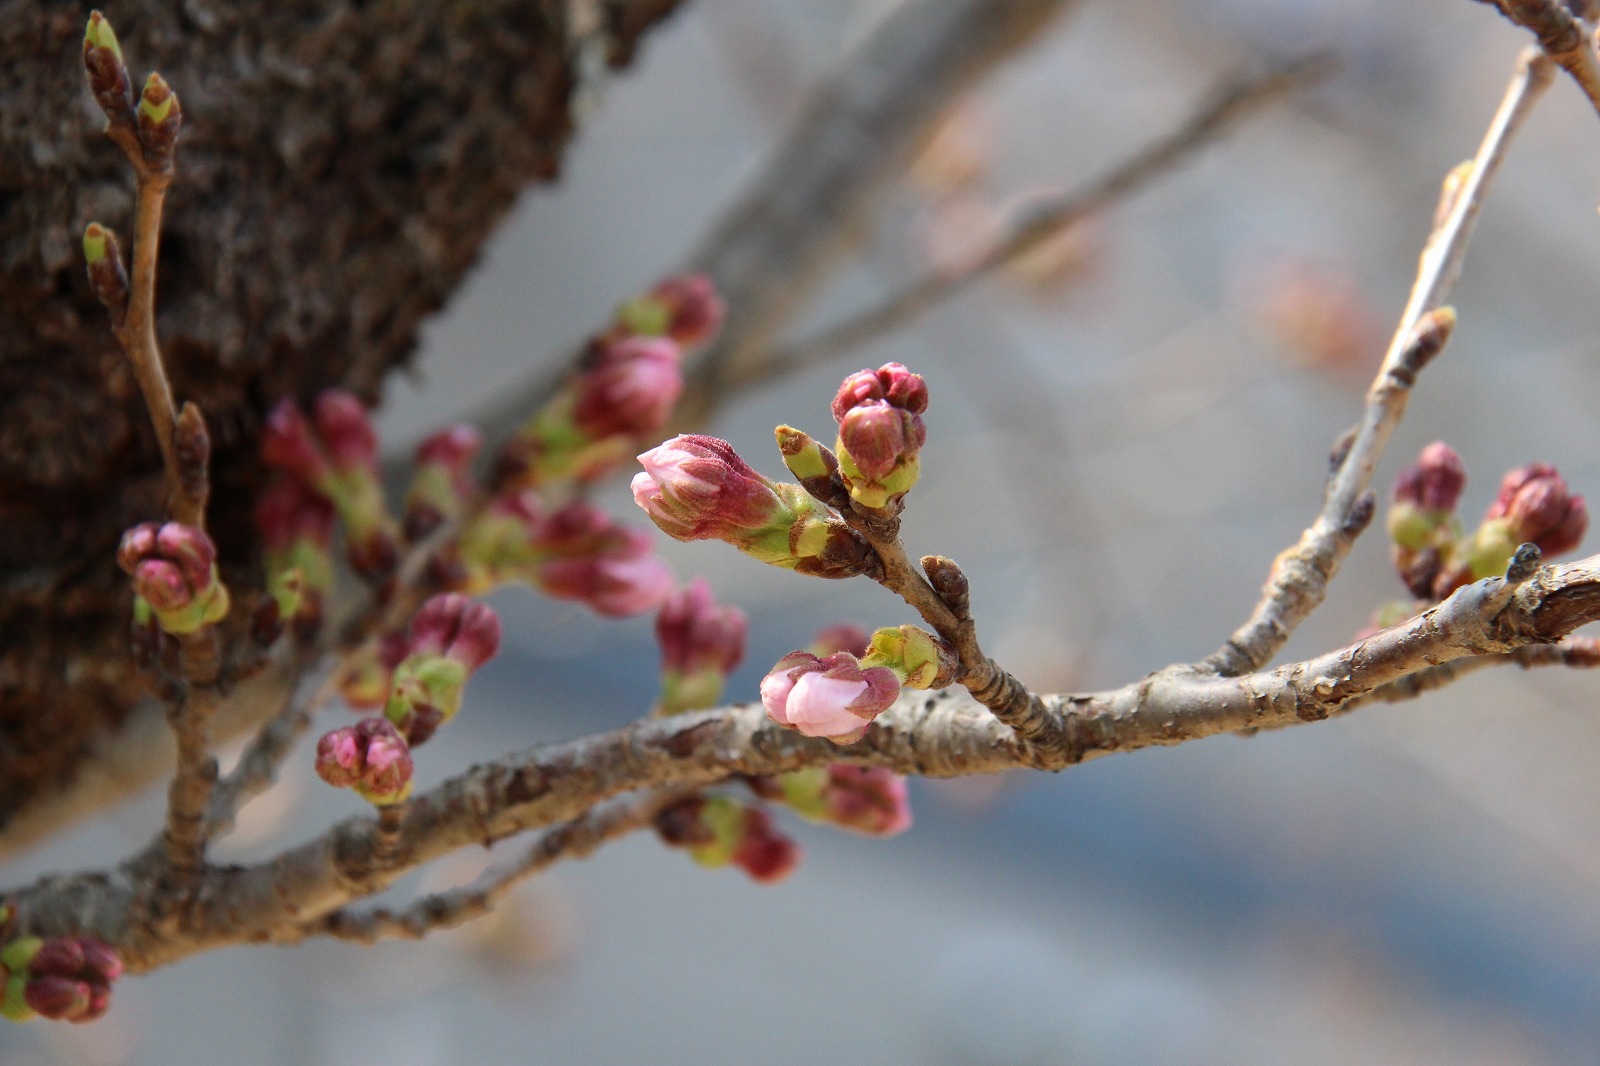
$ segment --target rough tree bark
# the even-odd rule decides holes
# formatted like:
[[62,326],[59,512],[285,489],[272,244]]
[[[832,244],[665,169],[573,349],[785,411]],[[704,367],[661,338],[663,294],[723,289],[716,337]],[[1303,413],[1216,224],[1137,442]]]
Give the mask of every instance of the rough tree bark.
[[[572,103],[599,64],[624,65],[645,33],[682,0],[459,0],[453,3],[110,0],[106,5],[138,76],[158,68],[182,95],[185,129],[162,242],[158,325],[176,393],[204,406],[217,445],[212,530],[226,559],[251,559],[249,517],[257,422],[270,401],[289,393],[305,398],[336,383],[373,399],[385,373],[410,356],[420,323],[458,285],[492,228],[527,182],[553,179],[573,130]],[[129,232],[133,179],[119,150],[104,138],[78,62],[85,10],[50,0],[0,0],[0,56],[7,74],[0,102],[0,827],[42,789],[69,776],[94,738],[120,721],[142,692],[125,652],[129,594],[112,558],[121,529],[161,513],[159,456],[140,394],[84,276],[78,237],[91,219]]]

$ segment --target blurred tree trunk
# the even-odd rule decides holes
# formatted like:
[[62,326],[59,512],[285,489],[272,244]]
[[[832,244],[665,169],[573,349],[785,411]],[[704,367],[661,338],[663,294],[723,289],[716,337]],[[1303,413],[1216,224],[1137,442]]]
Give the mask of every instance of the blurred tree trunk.
[[[340,385],[374,400],[386,372],[410,357],[420,324],[459,284],[493,227],[528,181],[554,178],[573,127],[571,101],[602,68],[628,62],[639,37],[682,0],[377,0],[112,0],[105,6],[136,78],[159,69],[181,96],[185,119],[162,245],[157,322],[176,395],[203,405],[217,448],[211,522],[225,559],[253,559],[248,511],[258,476],[252,447],[261,416],[275,399]],[[70,779],[93,740],[120,722],[143,692],[126,654],[130,595],[112,559],[121,530],[162,514],[159,456],[139,392],[84,277],[78,238],[91,219],[131,233],[132,175],[120,152],[104,137],[79,64],[85,9],[51,0],[0,0],[0,53],[7,85],[0,97],[0,828],[41,792]]]

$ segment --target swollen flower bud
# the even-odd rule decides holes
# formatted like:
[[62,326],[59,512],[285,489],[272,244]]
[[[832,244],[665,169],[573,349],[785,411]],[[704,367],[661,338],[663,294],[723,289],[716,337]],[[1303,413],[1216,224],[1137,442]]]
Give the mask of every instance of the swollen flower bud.
[[695,348],[710,341],[720,327],[725,315],[725,306],[709,277],[699,274],[672,276],[660,282],[647,295],[636,298],[619,309],[616,323],[621,330],[645,337],[667,336],[685,348]]
[[678,540],[721,539],[763,562],[815,576],[841,578],[868,572],[877,562],[870,549],[860,537],[821,507],[797,485],[771,482],[745,463],[725,440],[699,435],[682,435],[638,456],[645,472],[635,476],[631,485],[635,501],[664,532]]
[[413,763],[406,740],[386,718],[370,717],[358,723],[326,734],[318,741],[315,766],[317,773],[330,785],[340,788],[350,787],[372,804],[383,806],[401,802],[409,796],[412,785]]
[[215,547],[203,530],[177,523],[144,523],[125,532],[118,553],[119,566],[132,577],[136,596],[149,605],[161,630],[174,635],[188,635],[225,617],[229,608],[229,594],[217,575]]
[[891,836],[910,828],[912,819],[905,777],[885,768],[836,764],[787,773],[777,777],[751,780],[752,786],[765,798],[781,800],[805,818],[873,836]]
[[1546,464],[1531,464],[1507,473],[1502,481],[1498,495],[1486,513],[1486,520],[1505,519],[1518,542],[1533,542],[1547,557],[1575,549],[1580,544],[1587,529],[1588,518],[1584,498],[1571,493],[1566,482],[1554,467]]
[[1397,479],[1387,520],[1394,564],[1402,579],[1415,596],[1427,598],[1463,534],[1454,512],[1465,484],[1466,472],[1458,454],[1445,442],[1435,442],[1422,450],[1417,463],[1403,470]]
[[0,954],[0,974],[5,974],[5,991],[0,1003],[0,1015],[21,1022],[35,1016],[78,1023],[92,1021],[104,1014],[110,1002],[110,986],[124,970],[120,959],[112,948],[92,938],[23,938],[10,942]]
[[665,424],[682,391],[681,354],[677,343],[667,338],[626,336],[598,344],[592,363],[579,374],[572,423],[591,442],[613,437],[637,438],[653,434]]
[[283,477],[271,483],[259,498],[253,515],[262,539],[269,592],[278,600],[278,623],[293,623],[304,638],[313,634],[320,623],[323,607],[333,583],[332,543],[335,514],[332,504],[294,477]]
[[97,297],[110,314],[113,324],[119,326],[125,317],[129,293],[129,280],[122,259],[118,242],[113,232],[96,222],[92,222],[86,227],[83,238],[83,248],[90,285]]
[[502,632],[497,615],[486,604],[475,604],[459,593],[432,596],[418,611],[412,622],[408,653],[394,668],[384,713],[387,719],[400,729],[413,747],[427,740],[438,726],[458,713],[466,680],[498,652]]
[[406,537],[413,542],[423,538],[446,522],[459,516],[464,510],[473,493],[470,464],[481,443],[481,434],[473,427],[462,423],[432,435],[419,445],[416,457],[416,469],[406,497],[403,524]]
[[925,428],[920,415],[928,406],[928,392],[924,380],[899,363],[889,363],[875,372],[861,371],[844,380],[831,406],[840,427],[837,448],[840,475],[853,500],[860,506],[876,509],[888,507],[913,487],[920,473],[918,454],[925,440]]
[[769,718],[780,725],[792,728],[807,736],[824,737],[837,744],[849,744],[861,738],[877,716],[890,707],[900,693],[901,684],[894,671],[883,666],[863,666],[854,656],[841,652],[821,659],[806,652],[794,652],[780,660],[760,683],[761,697]]
[[618,525],[607,513],[580,501],[557,511],[537,526],[531,544],[536,560],[527,570],[527,576],[539,589],[556,598],[581,601],[604,617],[629,617],[654,609],[666,599],[676,583],[669,566],[652,551],[651,538],[645,530]]
[[699,577],[692,584],[669,595],[658,614],[655,628],[662,650],[662,693],[656,713],[671,714],[715,706],[727,677],[743,658],[747,628],[746,615],[736,607],[719,607],[714,603],[709,585]]
[[786,877],[797,867],[800,856],[799,848],[792,840],[778,831],[765,809],[747,804],[728,796],[693,796],[666,809],[657,816],[656,829],[662,840],[670,846],[687,848],[696,863],[709,868],[719,868],[730,864],[738,866],[759,883],[774,883]]

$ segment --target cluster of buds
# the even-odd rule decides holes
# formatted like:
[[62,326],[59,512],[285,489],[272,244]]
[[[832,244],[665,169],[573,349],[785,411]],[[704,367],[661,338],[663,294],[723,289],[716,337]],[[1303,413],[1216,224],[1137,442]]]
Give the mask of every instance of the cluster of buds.
[[262,540],[268,591],[272,600],[271,618],[261,620],[268,629],[294,622],[304,638],[312,636],[321,622],[324,604],[333,583],[332,549],[335,515],[332,503],[294,478],[280,478],[270,485],[258,500],[253,516]]
[[391,575],[398,561],[397,527],[384,502],[377,464],[377,438],[366,410],[352,393],[331,389],[317,397],[310,422],[292,399],[285,399],[271,412],[261,439],[263,460],[332,504],[344,526],[350,563],[359,574],[372,581],[381,581]]
[[758,883],[774,883],[788,876],[799,864],[800,850],[793,840],[779,832],[765,808],[748,804],[729,796],[693,796],[663,810],[657,817],[655,825],[658,834],[668,846],[686,848],[696,863],[709,868],[720,868],[731,864],[739,867]]
[[1467,477],[1459,455],[1444,442],[1435,442],[1423,450],[1417,463],[1403,471],[1397,481],[1387,523],[1396,568],[1410,592],[1420,600],[1439,600],[1469,582],[1504,573],[1519,545],[1532,542],[1547,557],[1577,548],[1587,528],[1588,517],[1583,497],[1574,494],[1553,466],[1533,463],[1508,472],[1479,526],[1468,536],[1455,512]]
[[32,936],[11,940],[0,952],[0,981],[5,989],[0,1002],[0,1015],[12,1021],[27,1021],[35,1017],[79,1023],[96,1020],[108,1010],[112,984],[122,975],[123,965],[115,950],[93,938],[57,938],[45,940]]
[[149,617],[166,633],[179,636],[191,634],[224,618],[229,610],[229,593],[217,574],[215,546],[203,530],[178,523],[143,523],[125,532],[118,551],[118,564],[132,577],[136,598],[136,619],[142,622]]
[[622,462],[638,443],[663,427],[683,390],[682,349],[707,342],[721,324],[723,307],[709,280],[699,275],[667,279],[649,293],[622,306],[612,326],[591,341],[582,365],[555,397],[514,435],[500,455],[498,483],[502,490],[539,486],[566,479],[592,480]]
[[850,744],[864,736],[874,719],[893,704],[903,686],[921,689],[944,687],[955,680],[960,667],[955,651],[942,640],[911,625],[876,630],[865,654],[859,657],[843,650],[822,657],[806,651],[794,651],[780,660],[760,683],[762,701],[770,720],[808,736],[822,737],[840,745]]
[[336,787],[349,787],[377,806],[398,803],[409,796],[413,768],[411,749],[429,739],[439,726],[459,712],[465,685],[471,675],[498,652],[501,636],[500,620],[488,605],[473,603],[461,594],[437,594],[424,603],[412,620],[409,635],[391,634],[364,647],[349,661],[339,681],[340,692],[354,708],[383,707],[383,716],[371,716],[352,726],[330,732],[318,741],[315,768],[325,781]]
[[653,552],[647,531],[620,525],[606,512],[580,500],[546,515],[532,491],[502,493],[462,532],[443,578],[455,587],[478,592],[508,581],[524,581],[557,598],[581,602],[605,617],[628,617],[659,607],[676,585],[669,567]]
[[501,637],[500,621],[494,611],[485,604],[475,603],[458,593],[436,595],[424,603],[412,620],[408,653],[394,667],[384,713],[413,746],[423,743],[438,727],[457,713],[468,678],[498,653]]
[[448,521],[454,520],[464,512],[474,492],[470,468],[472,459],[481,445],[481,434],[471,425],[459,424],[428,437],[417,447],[415,472],[405,500],[403,526],[407,540],[414,542],[423,538]]
[[893,507],[916,482],[920,472],[919,453],[927,434],[920,414],[927,409],[929,396],[925,380],[898,363],[887,363],[876,371],[864,370],[845,378],[832,403],[832,413],[839,425],[837,445],[838,472],[852,500],[861,507],[877,511]]
[[749,778],[751,789],[761,798],[784,803],[805,818],[872,836],[892,836],[911,828],[912,819],[905,777],[884,768],[837,764],[826,767],[816,767],[771,777]]
[[645,470],[634,477],[631,486],[635,501],[661,530],[681,541],[720,539],[763,562],[819,577],[842,578],[869,572],[878,561],[864,540],[798,485],[771,482],[748,465],[727,442],[710,436],[680,435],[638,456]]
[[411,791],[414,766],[407,741],[387,718],[372,716],[364,719],[355,725],[333,731],[320,738],[316,749],[315,770],[327,783],[337,788],[351,788],[368,801],[381,807],[405,801]]
[[655,631],[662,650],[662,693],[656,709],[658,714],[673,714],[716,706],[727,677],[744,657],[747,626],[746,614],[734,606],[718,606],[713,600],[709,585],[702,579],[698,579],[669,596],[657,615]]
[[117,38],[110,24],[99,11],[93,11],[87,21],[82,53],[91,92],[107,118],[107,130],[131,151],[135,145],[128,137],[136,138],[139,165],[155,171],[168,171],[182,122],[182,110],[176,95],[159,74],[152,73],[146,80],[137,105],[133,101],[131,79]]

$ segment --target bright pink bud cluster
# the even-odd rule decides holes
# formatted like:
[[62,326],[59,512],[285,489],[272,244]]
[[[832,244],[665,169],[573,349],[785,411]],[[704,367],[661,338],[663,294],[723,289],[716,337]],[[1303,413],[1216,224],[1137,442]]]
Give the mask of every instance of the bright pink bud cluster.
[[876,562],[865,542],[797,485],[771,482],[748,465],[725,440],[701,435],[680,435],[637,457],[645,470],[630,483],[635,501],[660,529],[677,540],[720,539],[761,561],[819,577],[842,578],[866,572]]
[[710,588],[703,578],[698,579],[668,597],[657,616],[655,630],[662,649],[662,693],[657,712],[669,714],[712,707],[718,702],[726,678],[744,657],[748,622],[744,612],[733,606],[717,606]]
[[118,562],[122,569],[132,576],[135,593],[151,610],[162,631],[176,635],[190,634],[225,617],[229,608],[229,596],[217,573],[215,546],[203,530],[178,523],[143,523],[125,532],[119,547]]
[[100,1018],[109,1007],[112,985],[121,975],[124,967],[117,953],[106,944],[91,938],[74,937],[45,940],[24,937],[10,942],[0,953],[0,979],[5,991],[0,1003],[0,1015],[19,1022],[35,1016],[81,1024]]
[[336,788],[351,788],[372,804],[384,806],[401,802],[409,796],[412,786],[413,762],[406,739],[389,719],[374,716],[324,735],[317,744],[315,770],[326,782]]
[[744,803],[731,797],[720,796],[696,796],[682,801],[662,811],[655,822],[658,835],[669,846],[686,848],[697,863],[710,868],[718,868],[731,864],[739,867],[758,883],[774,883],[787,877],[798,865],[801,850],[793,840],[779,831],[765,808]]
[[407,540],[416,541],[462,513],[475,491],[471,476],[471,462],[481,444],[481,436],[475,427],[459,423],[427,438],[417,448],[416,468],[405,502],[403,526]]
[[866,733],[872,721],[891,706],[900,693],[901,681],[890,668],[878,666],[863,667],[855,657],[843,651],[823,658],[799,650],[781,658],[760,684],[761,699],[769,717],[779,725],[796,729],[805,736],[824,737],[838,745],[853,743]]
[[458,713],[466,681],[499,651],[501,636],[500,620],[491,608],[458,593],[436,595],[424,603],[412,620],[409,643],[405,656],[394,666],[384,713],[413,747],[422,744],[443,723]]
[[346,528],[349,559],[354,570],[373,581],[390,575],[398,560],[397,530],[383,499],[377,466],[377,438],[366,410],[354,395],[334,389],[322,393],[315,402],[312,421],[308,421],[294,400],[286,398],[270,414],[261,438],[263,462],[280,469],[334,506]]
[[885,836],[895,835],[912,827],[912,817],[905,777],[884,768],[836,764],[826,767],[797,771],[777,776],[750,779],[751,789],[764,798],[784,802],[804,817],[868,835]]
[[840,427],[836,450],[842,478],[853,499],[862,506],[882,509],[900,498],[915,484],[920,472],[919,453],[927,435],[921,414],[928,407],[928,391],[924,380],[899,363],[887,363],[876,371],[864,370],[844,379],[831,407]]

